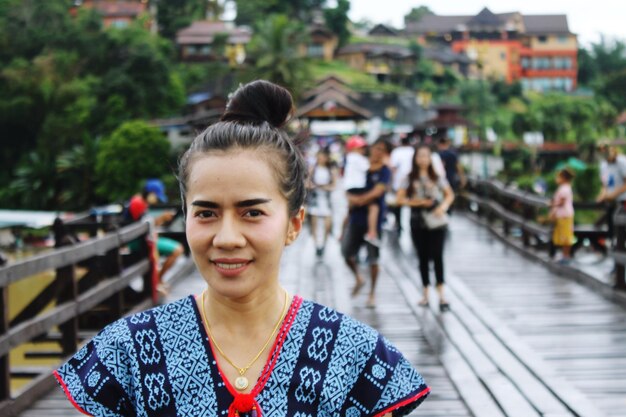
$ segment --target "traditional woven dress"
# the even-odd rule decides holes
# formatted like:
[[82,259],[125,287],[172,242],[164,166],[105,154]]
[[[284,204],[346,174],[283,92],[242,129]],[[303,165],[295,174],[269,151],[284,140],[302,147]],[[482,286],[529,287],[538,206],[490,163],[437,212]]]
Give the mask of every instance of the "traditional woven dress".
[[222,375],[194,297],[190,297],[121,319],[108,326],[56,371],[55,375],[70,400],[81,412],[95,416],[205,416],[209,417],[244,416],[254,417],[377,416],[393,411],[394,416],[405,415],[422,402],[430,390],[421,376],[387,340],[371,328],[334,310],[294,296],[260,377],[250,394],[239,394]]

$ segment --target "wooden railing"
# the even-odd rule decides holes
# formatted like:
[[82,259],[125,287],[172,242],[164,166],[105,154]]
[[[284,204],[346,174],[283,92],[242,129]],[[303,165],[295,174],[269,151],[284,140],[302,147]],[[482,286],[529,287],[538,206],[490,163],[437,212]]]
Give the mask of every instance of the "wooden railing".
[[[507,240],[518,240],[525,249],[545,251],[552,257],[555,252],[551,237],[553,229],[552,224],[545,222],[550,205],[550,199],[527,192],[513,189],[496,180],[470,179],[466,188],[457,197],[461,206],[483,219],[492,230],[496,230]],[[571,252],[575,253],[585,242],[591,245],[598,251],[608,255],[607,243],[612,239],[607,220],[615,209],[605,203],[575,203],[575,210],[590,210],[598,212],[599,219],[594,224],[584,225],[576,225],[574,230],[577,240]],[[615,288],[626,289],[624,281],[626,258],[626,214],[619,213],[614,219],[616,244],[611,254],[616,264]]]
[[611,254],[615,262],[615,288],[621,290],[626,290],[626,214],[623,209],[618,211],[614,218],[615,234],[616,239],[615,247]]
[[[11,350],[25,343],[58,342],[58,350],[45,353],[34,351],[32,356],[65,358],[75,352],[80,342],[91,337],[106,324],[133,310],[146,308],[153,304],[152,264],[146,239],[149,229],[148,222],[136,223],[120,228],[113,222],[99,222],[87,216],[65,224],[57,220],[54,227],[56,247],[48,252],[0,268],[0,415],[5,416],[15,415],[54,384],[50,369],[38,367],[12,367],[8,357]],[[8,297],[9,285],[49,271],[54,271],[54,280],[34,297],[30,303],[13,317],[9,317],[9,305],[13,300]],[[31,377],[27,386],[11,393],[11,377]],[[137,239],[140,249],[131,253],[124,249],[127,243]],[[143,284],[138,292],[128,285],[139,276]],[[77,240],[75,234],[79,229],[91,236],[83,241]]]

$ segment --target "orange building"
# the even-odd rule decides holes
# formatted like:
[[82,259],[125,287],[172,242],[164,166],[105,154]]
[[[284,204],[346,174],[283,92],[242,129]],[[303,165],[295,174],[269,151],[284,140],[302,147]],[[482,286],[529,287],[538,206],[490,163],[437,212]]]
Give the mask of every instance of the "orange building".
[[475,63],[470,74],[475,78],[501,79],[509,83],[519,81],[525,90],[546,91],[572,91],[576,88],[578,47],[576,35],[570,32],[566,15],[523,15],[518,12],[495,14],[485,7],[480,13],[474,16],[453,16],[425,15],[419,22],[407,22],[406,35],[412,37],[425,44],[446,44],[456,52],[465,52]]

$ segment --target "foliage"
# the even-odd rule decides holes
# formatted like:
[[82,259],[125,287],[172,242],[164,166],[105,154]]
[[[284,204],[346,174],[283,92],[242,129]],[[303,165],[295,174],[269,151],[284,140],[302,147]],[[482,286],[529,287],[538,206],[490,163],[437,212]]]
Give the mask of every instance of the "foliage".
[[378,81],[373,77],[359,70],[353,68],[341,61],[332,61],[330,62],[318,60],[314,60],[310,62],[310,69],[313,80],[319,80],[332,75],[336,76],[341,79],[349,85],[351,89],[360,92],[398,93],[404,91],[403,87],[390,83],[382,83]]
[[17,168],[14,172],[14,177],[7,189],[2,191],[3,203],[3,207],[10,208],[33,208],[43,210],[52,210],[58,208],[56,197],[58,192],[56,180],[55,163],[50,157],[33,151],[23,156]]
[[419,22],[422,18],[425,15],[434,14],[429,8],[428,6],[418,6],[420,7],[416,7],[412,8],[410,12],[406,15],[404,17],[405,24],[411,22]]
[[603,82],[598,90],[599,93],[603,96],[616,108],[620,110],[626,110],[626,95],[623,93],[626,92],[626,67],[619,71],[611,73],[611,74],[605,77]]
[[490,89],[491,93],[495,96],[499,105],[503,105],[508,103],[511,99],[516,98],[522,98],[522,88],[521,83],[517,82],[511,83],[509,84],[502,80],[495,80],[490,83]]
[[575,142],[580,144],[589,139],[596,139],[611,130],[616,113],[615,109],[608,103],[599,99],[594,100],[586,97],[578,97],[555,93],[542,95],[530,96],[530,102],[525,112],[518,112],[513,115],[512,129],[518,136],[522,136],[524,132],[533,131],[539,131],[543,132],[545,139],[550,141]]
[[[172,40],[175,39],[177,31],[190,25],[195,20],[201,20],[206,16],[208,3],[207,0],[169,0],[158,2],[157,14],[158,28],[160,34],[164,37]],[[217,2],[210,2],[213,8]]]
[[266,79],[288,88],[296,98],[310,78],[307,60],[299,55],[297,48],[308,41],[303,25],[289,19],[287,15],[273,15],[259,22],[250,45],[250,52],[255,62],[254,75],[258,78]]
[[324,15],[326,24],[330,30],[334,32],[338,37],[338,47],[344,46],[348,41],[350,37],[350,31],[348,27],[349,20],[348,16],[348,12],[350,8],[350,4],[349,0],[337,0],[337,7],[330,9],[324,9]]
[[171,169],[168,165],[168,159],[170,148],[169,141],[163,136],[159,130],[142,121],[130,121],[123,124],[108,137],[102,139],[96,158],[96,177],[97,183],[96,194],[106,201],[122,201],[140,190],[141,184],[146,178],[157,178],[166,174]]
[[601,187],[601,183],[599,169],[598,165],[589,165],[585,170],[578,172],[572,184],[575,195],[577,196],[579,201],[594,201],[599,194]]
[[253,25],[264,19],[267,16],[273,14],[280,14],[285,15],[292,20],[297,20],[309,23],[312,18],[312,13],[321,9],[327,0],[236,0],[237,15],[235,20],[237,24],[244,25]]
[[210,85],[222,91],[227,91],[230,89],[229,80],[232,70],[228,64],[220,61],[212,62],[191,63],[181,62],[177,64],[175,71],[184,87],[185,91],[190,92],[198,91]]
[[599,43],[592,44],[590,50],[579,48],[578,56],[579,62],[578,80],[581,85],[593,88],[598,95],[606,99],[620,111],[626,109],[626,100],[622,93],[626,84],[626,42],[619,40],[609,41],[603,37]]
[[[184,84],[171,64],[176,54],[171,43],[146,31],[141,21],[124,29],[103,29],[101,16],[92,10],[81,8],[75,18],[68,11],[73,2],[66,0],[0,0],[0,131],[2,135],[0,182],[0,206],[6,206],[39,209],[84,207],[92,202],[93,169],[85,166],[93,157],[80,163],[80,156],[94,155],[98,137],[109,134],[124,121],[133,118],[154,118],[176,112],[184,102]],[[27,196],[33,191],[26,185],[29,181],[38,184],[45,184],[49,189],[34,196]],[[68,169],[68,160],[76,164],[76,169]],[[82,181],[74,180],[74,175],[79,175]],[[46,175],[36,181],[36,175]]]

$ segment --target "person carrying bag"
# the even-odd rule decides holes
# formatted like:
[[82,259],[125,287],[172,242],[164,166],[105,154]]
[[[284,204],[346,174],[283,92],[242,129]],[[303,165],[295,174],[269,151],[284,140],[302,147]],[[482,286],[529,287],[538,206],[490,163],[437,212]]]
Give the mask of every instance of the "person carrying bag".
[[446,231],[449,220],[447,212],[454,199],[454,194],[446,179],[437,175],[433,167],[430,148],[422,144],[416,151],[411,172],[396,196],[399,204],[411,207],[411,234],[419,261],[419,266],[423,287],[423,299],[418,303],[422,306],[429,306],[429,265],[431,260],[434,264],[437,290],[441,312],[449,310],[449,304],[444,297],[444,280],[443,253]]

